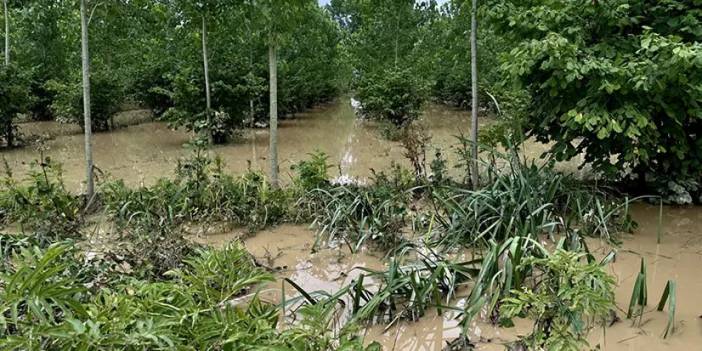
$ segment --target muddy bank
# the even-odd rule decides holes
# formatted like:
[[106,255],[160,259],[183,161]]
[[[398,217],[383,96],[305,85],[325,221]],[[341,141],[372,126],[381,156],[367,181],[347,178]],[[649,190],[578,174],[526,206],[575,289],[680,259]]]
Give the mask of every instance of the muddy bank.
[[[665,208],[661,244],[657,245],[658,207],[642,204],[632,206],[632,214],[640,227],[632,234],[623,236],[623,245],[617,249],[617,260],[608,267],[617,282],[616,294],[617,314],[623,320],[604,330],[595,330],[590,334],[591,346],[600,345],[601,349],[618,351],[695,350],[702,344],[702,308],[700,268],[702,264],[702,246],[698,224],[702,222],[702,208]],[[329,249],[312,254],[311,249],[314,242],[314,232],[306,226],[284,225],[243,240],[247,249],[255,255],[260,262],[279,270],[277,274],[280,278],[288,277],[307,290],[333,292],[352,281],[359,273],[356,267],[383,269],[385,265],[381,255],[368,251],[352,254],[343,248]],[[440,316],[436,311],[429,311],[419,322],[402,322],[386,331],[384,325],[367,329],[366,339],[380,341],[387,350],[440,350],[446,342],[458,336],[460,331],[457,321],[450,312]],[[470,333],[479,350],[504,350],[504,344],[530,332],[531,324],[528,320],[517,320],[514,328],[499,328],[478,320],[470,326]],[[640,257],[644,257],[647,263],[649,304],[640,325],[632,325],[631,321],[624,319],[635,279],[639,269]],[[657,312],[655,307],[669,278],[677,283],[676,333],[667,339],[661,337],[667,321],[667,311]],[[222,234],[203,235],[198,238],[199,242],[220,245],[243,236],[243,232],[234,231]],[[588,242],[592,250],[603,256],[613,248],[598,240],[593,239]],[[270,299],[279,300],[282,281],[267,287]],[[296,296],[293,287],[286,285],[286,297]]]

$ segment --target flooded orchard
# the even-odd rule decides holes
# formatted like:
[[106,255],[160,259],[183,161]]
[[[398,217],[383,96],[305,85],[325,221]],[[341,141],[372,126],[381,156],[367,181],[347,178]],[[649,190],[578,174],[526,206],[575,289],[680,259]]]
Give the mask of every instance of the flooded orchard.
[[[615,277],[617,314],[622,319],[605,329],[595,329],[589,336],[591,345],[599,344],[602,350],[635,350],[639,351],[697,349],[702,343],[702,300],[699,295],[702,285],[698,270],[702,265],[702,243],[699,239],[702,211],[697,207],[664,207],[661,225],[661,243],[657,243],[659,231],[658,206],[637,203],[629,209],[638,226],[631,234],[624,234],[622,246],[614,247],[602,240],[588,239],[589,249],[602,258],[612,249],[617,250],[616,260],[606,269]],[[190,240],[220,248],[239,238],[260,264],[274,271],[278,280],[266,286],[261,296],[277,302],[281,300],[281,287],[285,285],[286,300],[296,296],[297,290],[281,280],[288,277],[305,290],[332,293],[356,280],[363,269],[382,270],[388,266],[384,253],[365,248],[352,254],[345,245],[312,251],[316,240],[315,230],[308,225],[284,224],[252,234],[245,230],[220,229],[192,234]],[[331,175],[367,179],[373,170],[387,170],[392,161],[408,166],[402,145],[381,138],[375,124],[357,119],[346,98],[331,103],[282,121],[280,128],[280,169],[289,171],[290,167],[317,151],[325,152],[335,166]],[[161,177],[171,177],[175,164],[190,152],[183,146],[192,138],[191,134],[171,129],[164,123],[151,120],[148,111],[122,113],[117,120],[124,126],[114,131],[96,134],[94,141],[94,158],[101,175],[124,180],[129,187],[151,185]],[[439,350],[460,335],[461,330],[455,313],[430,309],[417,321],[399,321],[388,327],[381,325],[366,327],[363,333],[366,342],[378,341],[388,350]],[[45,135],[41,145],[44,155],[62,164],[67,187],[74,192],[82,191],[83,160],[81,131],[51,122],[24,123],[19,127],[25,136]],[[211,152],[224,160],[227,173],[240,174],[251,168],[265,172],[268,168],[268,131],[261,129],[243,131],[239,141],[211,148]],[[468,130],[468,112],[434,104],[424,112],[422,120],[432,138],[428,154],[431,159],[434,148],[441,148],[448,158],[452,158],[454,136]],[[506,345],[531,332],[532,322],[516,318],[514,328],[496,327],[483,316],[470,324],[468,333],[476,350],[502,350]],[[640,323],[624,319],[642,258],[647,262],[649,301]],[[667,322],[667,313],[656,311],[655,306],[669,279],[677,282],[676,330],[672,337],[661,338]],[[40,155],[34,146],[2,152],[2,156],[16,174],[27,172],[29,163]],[[527,158],[536,159],[548,148],[544,145],[528,141],[521,151]],[[565,172],[578,173],[575,162],[558,165]],[[459,294],[454,300],[458,304],[467,297]],[[493,123],[488,118],[480,123]]]
[[[371,170],[381,171],[388,168],[392,161],[408,166],[403,149],[398,142],[389,141],[379,136],[376,123],[357,119],[346,97],[281,121],[279,145],[281,173],[290,175],[290,167],[317,151],[325,152],[336,167],[331,172],[336,176],[345,176],[363,179],[371,176]],[[150,121],[148,111],[138,110],[123,113],[117,116],[117,124],[123,126],[113,131],[95,134],[93,144],[93,157],[100,174],[125,181],[129,186],[151,185],[159,177],[171,177],[176,163],[190,152],[185,146],[194,135],[182,131],[170,129],[165,122]],[[81,191],[84,173],[83,136],[79,127],[53,122],[31,122],[19,125],[20,132],[30,139],[43,135],[46,139],[41,145],[5,151],[1,155],[18,176],[27,171],[30,163],[40,157],[39,146],[44,149],[43,154],[62,164],[67,186],[74,191]],[[228,172],[238,174],[250,168],[265,172],[269,170],[268,156],[269,134],[267,129],[244,130],[238,141],[212,147],[212,152],[223,159]],[[454,157],[452,147],[456,141],[456,136],[469,132],[469,112],[441,105],[432,105],[425,111],[422,124],[428,128],[432,146],[426,151],[430,159],[437,148],[442,149],[446,157]],[[542,144],[530,142],[523,152],[533,158],[538,158],[547,148]],[[493,123],[489,118],[480,123]],[[281,177],[285,182],[290,177]]]

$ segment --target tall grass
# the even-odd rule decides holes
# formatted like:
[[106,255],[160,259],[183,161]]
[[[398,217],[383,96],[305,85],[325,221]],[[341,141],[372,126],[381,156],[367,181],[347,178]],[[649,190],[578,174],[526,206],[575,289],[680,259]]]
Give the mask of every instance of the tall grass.
[[532,235],[545,235],[553,239],[557,234],[564,235],[576,231],[581,235],[602,237],[608,240],[614,240],[617,231],[632,229],[632,223],[627,214],[628,202],[620,203],[606,193],[596,188],[586,186],[570,177],[556,172],[548,165],[525,164],[510,157],[506,169],[496,172],[495,181],[480,189],[473,190],[454,185],[450,185],[432,189],[430,198],[440,230],[437,234],[439,244],[446,246],[464,245],[471,246],[483,246],[491,240],[500,242],[512,237],[522,237]]

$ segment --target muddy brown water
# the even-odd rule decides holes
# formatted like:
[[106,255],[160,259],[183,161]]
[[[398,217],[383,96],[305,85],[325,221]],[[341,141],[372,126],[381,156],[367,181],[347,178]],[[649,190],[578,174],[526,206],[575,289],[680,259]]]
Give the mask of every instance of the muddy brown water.
[[[699,238],[702,219],[702,210],[698,208],[664,208],[661,243],[657,245],[658,207],[644,204],[635,204],[632,208],[632,215],[640,227],[632,234],[624,234],[622,246],[615,248],[594,238],[588,241],[591,249],[603,256],[613,249],[617,250],[617,259],[607,268],[617,282],[616,295],[617,315],[623,320],[604,330],[595,328],[589,336],[591,346],[600,345],[600,349],[617,351],[702,350],[702,242]],[[280,270],[277,276],[290,278],[307,291],[322,291],[333,293],[360,275],[359,267],[381,270],[385,265],[382,255],[369,251],[352,254],[343,248],[321,250],[315,254],[311,252],[315,237],[314,231],[305,225],[283,225],[244,239],[244,245],[260,262]],[[417,322],[402,322],[386,330],[385,326],[373,326],[365,332],[366,342],[378,341],[388,350],[441,350],[447,341],[455,339],[460,333],[458,322],[451,313],[439,314],[433,309]],[[529,334],[532,326],[529,320],[517,320],[513,328],[497,327],[479,319],[470,325],[469,331],[477,350],[504,350],[507,343],[514,341],[521,335]],[[640,325],[624,319],[642,256],[647,262],[649,303]],[[676,332],[665,340],[662,336],[667,320],[667,309],[659,313],[655,307],[668,280],[677,282]],[[199,236],[196,241],[217,246],[246,236],[244,232],[232,231],[218,234]],[[280,301],[282,283],[280,281],[266,288],[269,298]],[[292,286],[286,284],[285,294],[289,299],[297,295]]]
[[[647,261],[649,305],[640,326],[625,320],[603,331],[597,329],[590,334],[591,345],[600,344],[602,350],[702,350],[702,211],[700,207],[664,208],[662,243],[657,245],[658,207],[638,204],[632,207],[633,217],[641,224],[634,234],[625,236],[616,261],[609,268],[617,281],[616,300],[621,318],[625,314],[642,255]],[[374,125],[356,120],[346,98],[318,108],[281,122],[279,147],[282,174],[316,150],[324,151],[336,167],[332,174],[364,179],[371,175],[370,169],[385,170],[393,160],[406,165],[401,145],[380,138]],[[382,255],[367,251],[353,254],[342,248],[311,253],[315,233],[306,226],[283,225],[260,233],[243,241],[247,248],[262,262],[280,269],[279,276],[290,278],[307,290],[333,292],[352,281],[360,272],[357,268],[383,269],[385,265]],[[182,146],[192,137],[188,133],[172,130],[160,122],[152,122],[147,111],[133,111],[117,117],[118,124],[126,126],[112,132],[95,134],[94,155],[96,164],[101,170],[134,186],[153,183],[157,178],[172,175],[177,160],[190,152]],[[366,340],[378,340],[389,350],[440,350],[446,341],[455,338],[459,332],[456,320],[449,315],[440,316],[431,311],[418,322],[402,322],[386,331],[381,327],[369,328]],[[83,138],[79,128],[48,122],[22,123],[19,129],[27,135],[48,134],[45,154],[62,163],[67,187],[75,191],[82,191],[83,163]],[[242,141],[212,148],[212,152],[223,158],[230,173],[241,173],[250,166],[265,172],[268,167],[268,134],[266,130],[245,131]],[[469,113],[441,106],[430,106],[424,114],[424,122],[433,138],[432,143],[446,150],[445,154],[450,156],[454,135],[468,131]],[[503,350],[503,344],[530,332],[530,321],[517,321],[515,328],[500,328],[478,321],[469,328],[479,350]],[[667,321],[667,313],[655,311],[655,306],[669,278],[677,283],[676,333],[667,339],[661,337]],[[39,153],[31,147],[0,151],[17,176],[21,176]],[[197,240],[209,244],[220,245],[245,235],[234,230],[210,235],[200,235]],[[547,149],[546,145],[528,142],[522,151],[527,157],[536,158]],[[281,297],[279,282],[268,288],[271,298]],[[590,244],[591,248],[599,248],[603,254],[611,248],[594,239]],[[578,172],[575,161],[559,167],[567,171]],[[294,296],[293,288],[286,285],[286,295]]]
[[[342,98],[333,103],[320,106],[282,121],[279,126],[279,159],[283,182],[289,181],[291,173],[290,167],[301,160],[308,159],[310,153],[321,151],[329,155],[329,162],[335,166],[330,172],[332,176],[344,176],[364,180],[372,174],[371,170],[385,170],[394,161],[409,166],[403,155],[404,151],[400,144],[379,137],[377,126],[370,122],[357,120],[347,98]],[[191,139],[192,135],[181,130],[171,130],[165,123],[150,120],[148,111],[138,110],[120,114],[116,118],[117,124],[123,127],[113,131],[95,134],[93,144],[94,163],[99,170],[110,177],[124,180],[130,186],[151,185],[159,178],[172,176],[178,160],[186,156],[191,152],[183,146]],[[84,142],[82,132],[77,126],[48,122],[28,122],[19,125],[20,132],[27,136],[45,135],[48,139],[43,143],[44,155],[62,163],[66,187],[77,192],[84,190]],[[268,155],[269,138],[267,129],[245,130],[240,140],[224,145],[215,146],[210,151],[223,159],[227,170],[232,173],[242,173],[250,167],[265,172],[269,170]],[[455,136],[469,131],[469,112],[440,105],[432,105],[426,110],[422,119],[424,127],[432,137],[431,146],[427,149],[428,159],[432,158],[436,147],[442,148],[445,156],[451,159],[456,155],[451,146],[456,143]],[[32,161],[41,156],[35,144],[22,148],[0,151],[0,156],[6,160],[17,177],[26,174]],[[531,142],[526,152],[533,157],[537,157],[546,150],[546,146]],[[481,123],[493,123],[487,117]]]

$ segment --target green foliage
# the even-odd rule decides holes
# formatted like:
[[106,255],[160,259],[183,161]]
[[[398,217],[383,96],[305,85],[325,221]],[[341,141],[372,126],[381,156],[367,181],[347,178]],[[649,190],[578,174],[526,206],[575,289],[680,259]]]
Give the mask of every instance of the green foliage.
[[643,317],[644,309],[647,304],[647,286],[646,282],[647,276],[645,265],[645,261],[642,256],[641,261],[640,272],[639,272],[635,281],[629,306],[627,312],[627,318],[635,317],[636,312],[641,319]]
[[[72,318],[85,312],[80,303],[79,296],[85,289],[76,284],[72,277],[65,274],[68,267],[66,263],[61,261],[61,256],[69,253],[69,246],[59,244],[50,246],[44,253],[37,248],[25,248],[10,256],[10,271],[1,271],[0,280],[5,283],[0,291],[0,334],[6,338],[6,343],[12,344],[14,335],[20,334],[35,327],[36,325],[55,326],[64,318]],[[39,347],[40,343],[39,339],[26,338],[27,345],[30,349]]]
[[322,152],[316,152],[311,154],[310,155],[310,159],[301,161],[297,164],[291,167],[297,174],[295,180],[296,185],[303,191],[309,191],[316,188],[322,188],[329,184],[328,170],[333,167],[328,164],[328,156]]
[[367,186],[353,184],[324,187],[311,190],[301,201],[312,208],[311,214],[314,224],[318,229],[318,237],[315,247],[316,249],[322,242],[331,243],[342,241],[354,252],[358,250],[367,242],[373,243],[382,249],[389,249],[395,247],[403,241],[402,231],[407,222],[409,211],[409,193],[394,186],[399,183],[390,180],[386,174],[379,174],[376,178],[373,185]]
[[186,222],[201,222],[224,221],[256,230],[283,221],[286,217],[288,206],[290,201],[288,191],[271,188],[262,174],[250,172],[238,177],[233,177],[224,173],[223,165],[220,159],[213,159],[206,155],[203,150],[198,149],[191,158],[179,162],[176,172],[175,180],[162,178],[153,186],[136,189],[128,189],[122,181],[111,182],[103,185],[103,194],[106,211],[116,219],[121,226],[154,229],[177,226]]
[[249,99],[252,99],[255,92],[260,90],[260,81],[255,82],[253,86],[248,86],[249,82],[242,78],[245,74],[246,67],[225,67],[211,74],[212,106],[210,124],[207,123],[205,107],[205,97],[202,90],[204,79],[199,71],[188,70],[180,71],[169,77],[171,91],[163,89],[157,91],[172,101],[173,106],[164,113],[162,119],[169,122],[172,127],[181,127],[198,133],[211,134],[215,143],[223,143],[229,140],[234,136],[235,130],[243,127],[244,120],[249,112]]
[[[85,275],[84,262],[75,246],[68,243],[59,243],[42,250],[20,240],[15,242],[17,248],[9,251],[7,258],[11,264],[1,266],[0,313],[0,345],[3,349],[82,350],[133,350],[138,349],[161,350],[179,349],[216,350],[257,350],[262,348],[280,350],[379,350],[377,343],[365,348],[361,339],[355,336],[357,328],[350,324],[337,333],[331,325],[336,317],[330,301],[302,307],[298,313],[302,321],[279,332],[277,327],[280,310],[276,306],[262,301],[255,291],[259,284],[272,280],[272,276],[254,265],[253,259],[238,242],[219,250],[203,249],[186,259],[184,267],[169,274],[173,279],[157,282],[139,279],[111,280],[108,285],[98,289],[86,288],[95,278],[90,271]],[[7,243],[5,236],[0,236],[0,243]],[[122,273],[111,272],[114,278]]]
[[664,331],[663,337],[666,338],[671,335],[675,332],[675,322],[676,300],[676,286],[675,281],[669,280],[666,285],[663,293],[657,307],[657,311],[662,311],[667,303],[668,305],[668,319],[666,327]]
[[[192,298],[203,304],[215,306],[223,304],[248,292],[249,287],[274,279],[262,269],[255,266],[252,258],[241,245],[235,243],[216,251],[204,249],[198,250],[195,257],[185,260],[186,265],[184,269],[175,271],[171,273],[184,284],[190,286],[193,290]],[[231,270],[232,265],[237,270]]]
[[500,242],[512,237],[525,237],[544,234],[552,237],[557,233],[578,233],[585,236],[597,236],[616,242],[616,232],[631,230],[631,223],[626,208],[628,201],[623,203],[612,200],[613,196],[602,190],[582,184],[569,176],[558,173],[549,165],[526,164],[514,156],[497,154],[497,162],[486,165],[487,173],[492,174],[492,182],[483,188],[476,190],[468,189],[461,185],[449,184],[431,189],[430,200],[436,210],[435,217],[438,224],[438,240],[449,247],[458,244],[469,245],[481,245],[493,240]]
[[362,77],[356,87],[356,93],[362,104],[362,112],[370,117],[390,122],[397,127],[403,127],[418,117],[421,112],[421,108],[426,100],[426,83],[418,77],[410,69],[392,68],[382,72]]
[[68,192],[64,186],[61,167],[47,158],[42,161],[32,163],[30,171],[25,180],[17,181],[9,175],[4,178],[0,184],[0,219],[5,224],[19,224],[23,231],[32,232],[38,240],[44,244],[50,242],[67,238],[73,238],[81,236],[78,230],[81,221],[80,208],[81,204],[80,200]]
[[30,102],[29,82],[26,78],[24,73],[19,70],[17,66],[13,65],[7,66],[4,65],[0,67],[0,96],[0,142],[7,147],[14,147],[17,141],[17,128],[15,122],[17,114],[27,112]]
[[[91,120],[93,131],[104,131],[111,128],[111,119],[118,109],[124,97],[123,88],[117,78],[110,72],[100,70],[91,73]],[[77,72],[67,81],[61,81],[51,80],[46,83],[46,87],[54,96],[53,101],[50,108],[57,121],[65,123],[73,123],[83,127],[84,123],[82,91],[82,82]]]
[[[702,24],[702,14],[696,1],[598,1],[586,3],[555,1],[509,1],[494,5],[494,12],[502,34],[514,40],[516,45],[505,57],[503,68],[526,88],[532,97],[529,109],[528,127],[538,140],[554,142],[551,152],[560,160],[572,158],[582,152],[594,169],[612,178],[627,176],[637,178],[640,183],[666,194],[676,193],[669,188],[683,187],[683,192],[696,190],[702,164],[698,137],[702,79]],[[685,203],[693,199],[689,195],[681,197]]]
[[[434,252],[424,253],[419,247],[405,246],[396,252],[396,258],[392,259],[386,271],[377,271],[362,268],[366,273],[360,275],[359,279],[348,286],[348,290],[353,303],[351,311],[357,320],[370,320],[378,322],[393,323],[402,318],[415,321],[422,317],[430,307],[437,307],[439,312],[453,300],[459,288],[477,274],[476,262],[457,262]],[[402,262],[406,256],[412,257],[416,256],[415,261]],[[364,286],[365,278],[373,282],[372,286]]]
[[529,349],[564,350],[582,350],[588,347],[586,337],[589,330],[594,324],[604,321],[614,306],[614,279],[606,273],[601,265],[597,263],[584,264],[580,262],[585,254],[559,250],[544,258],[526,258],[519,267],[530,266],[537,272],[534,284],[512,292],[512,296],[502,300],[501,310],[506,318],[527,316],[534,319],[535,325],[533,333],[522,340]]

